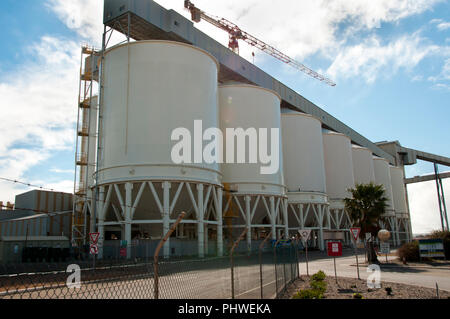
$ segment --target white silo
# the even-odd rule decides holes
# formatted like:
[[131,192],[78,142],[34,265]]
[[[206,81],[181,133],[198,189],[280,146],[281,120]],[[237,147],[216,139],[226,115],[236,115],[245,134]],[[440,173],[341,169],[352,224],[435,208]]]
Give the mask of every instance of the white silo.
[[[409,217],[407,205],[406,191],[404,181],[404,172],[402,167],[390,166],[390,172],[391,182],[392,188],[393,200],[395,211],[397,225],[397,231],[398,237],[397,239],[400,245],[400,239],[408,241],[410,240],[409,227]],[[404,238],[400,238],[401,235]]]
[[295,235],[299,229],[309,228],[318,231],[319,243],[319,248],[324,249],[323,234],[323,228],[330,228],[328,214],[328,199],[326,193],[323,141],[321,123],[319,120],[310,115],[302,113],[290,111],[284,111],[281,115],[283,154],[284,163],[283,167],[288,199],[288,218],[291,235]]
[[367,184],[371,182],[375,183],[375,176],[372,152],[368,148],[352,145],[352,157],[354,178],[355,184]]
[[[180,227],[179,236],[197,240],[197,251],[200,256],[204,256],[208,230],[212,228],[216,231],[218,253],[222,255],[221,178],[219,163],[208,164],[201,159],[203,145],[201,128],[218,127],[217,82],[219,64],[209,53],[193,46],[177,42],[153,40],[134,42],[113,47],[105,52],[103,67],[103,100],[100,110],[102,121],[100,125],[100,151],[98,178],[99,191],[98,223],[102,241],[106,227],[120,229],[129,249],[134,236],[159,238],[167,232],[181,210],[188,212]],[[165,244],[163,253],[166,257],[174,250]]]
[[[326,187],[330,205],[330,217],[334,225],[334,228],[340,230],[348,230],[352,225],[348,214],[345,210],[344,198],[351,198],[351,193],[347,190],[355,186],[354,180],[351,142],[350,138],[343,134],[339,133],[327,131],[323,133],[323,142],[325,163],[326,183]],[[348,240],[347,231],[345,232]]]
[[[224,217],[228,217],[227,222],[228,231],[231,237],[233,230],[241,230],[247,226],[247,247],[251,248],[252,239],[259,239],[270,230],[272,234],[272,239],[276,239],[282,232],[287,233],[287,225],[286,218],[287,212],[285,190],[283,178],[283,161],[280,126],[280,97],[272,91],[260,87],[242,84],[226,84],[219,87],[220,128],[223,133],[226,150],[223,155],[225,160],[222,165],[223,181],[226,190],[230,190],[233,192],[226,192],[225,199]],[[272,155],[271,164],[266,164],[261,163],[261,152]],[[274,165],[276,171],[262,173],[262,166]],[[235,137],[232,132],[245,132],[248,137]],[[245,145],[245,149],[240,152],[236,149],[240,144],[239,139]],[[231,215],[235,219],[231,222]],[[239,232],[235,231],[234,236]]]
[[[396,221],[395,217],[392,190],[391,179],[389,165],[389,161],[386,159],[378,157],[373,157],[375,176],[375,180],[376,184],[382,184],[385,190],[385,195],[387,199],[387,203],[386,212],[384,216],[388,220],[388,225],[382,225],[387,228],[395,234],[396,230]],[[397,243],[396,236],[391,236],[392,240],[395,246]]]

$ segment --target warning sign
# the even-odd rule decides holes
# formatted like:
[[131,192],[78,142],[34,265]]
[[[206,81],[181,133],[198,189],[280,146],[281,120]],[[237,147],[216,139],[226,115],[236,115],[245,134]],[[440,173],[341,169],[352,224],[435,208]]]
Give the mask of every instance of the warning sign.
[[91,244],[97,244],[99,237],[100,233],[98,232],[92,232],[94,233],[89,233],[90,238],[91,242]]
[[98,253],[98,246],[95,244],[91,244],[90,247],[90,254],[93,255],[97,255]]
[[299,230],[299,233],[302,238],[302,240],[308,240],[311,232],[311,229],[301,229],[303,230]]
[[358,227],[357,227],[350,228],[350,231],[354,240],[357,241],[361,230],[362,229]]

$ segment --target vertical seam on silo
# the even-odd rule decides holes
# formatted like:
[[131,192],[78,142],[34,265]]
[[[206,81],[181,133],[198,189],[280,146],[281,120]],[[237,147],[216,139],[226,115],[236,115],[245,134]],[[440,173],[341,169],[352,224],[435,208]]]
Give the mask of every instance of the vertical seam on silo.
[[125,154],[127,154],[128,148],[128,120],[129,104],[129,100],[130,80],[130,44],[128,41],[127,50],[127,87],[126,106],[126,123],[125,142]]

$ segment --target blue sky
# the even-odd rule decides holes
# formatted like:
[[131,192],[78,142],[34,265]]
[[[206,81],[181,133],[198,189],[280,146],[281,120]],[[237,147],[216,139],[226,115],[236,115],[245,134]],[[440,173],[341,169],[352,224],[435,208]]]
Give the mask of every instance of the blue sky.
[[[308,77],[256,50],[255,64],[372,141],[397,140],[404,146],[450,157],[450,41],[450,2],[442,0],[401,0],[379,1],[352,0],[308,1],[287,0],[283,1],[230,0],[226,2],[198,0],[194,4],[206,11],[233,21],[250,33],[273,45],[303,63],[333,79],[338,85],[333,88]],[[1,115],[4,123],[0,129],[0,176],[24,180],[61,190],[71,191],[73,187],[73,166],[80,43],[100,44],[102,28],[102,1],[84,0],[3,0],[0,4],[0,17],[3,42],[0,52],[0,93],[2,97]],[[409,186],[413,232],[421,232],[440,227],[435,186],[433,182]],[[0,182],[0,200],[13,200],[14,194],[28,189]],[[203,22],[195,26],[226,45],[228,39],[224,32]],[[407,176],[432,173],[431,163],[420,162],[407,168]],[[181,0],[158,0],[160,4],[188,16]],[[241,55],[250,60],[253,49],[241,42]],[[450,198],[449,182],[445,181],[447,199]],[[450,168],[439,167],[443,171]]]

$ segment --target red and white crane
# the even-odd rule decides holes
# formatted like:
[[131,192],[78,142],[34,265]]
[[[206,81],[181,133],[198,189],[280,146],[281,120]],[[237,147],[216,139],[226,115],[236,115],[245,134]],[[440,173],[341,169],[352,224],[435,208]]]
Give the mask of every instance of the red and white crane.
[[272,46],[267,44],[239,28],[238,26],[224,18],[215,17],[206,13],[198,8],[189,0],[184,0],[184,7],[191,12],[191,19],[195,22],[200,22],[202,19],[223,30],[229,34],[229,42],[228,47],[237,54],[239,54],[239,45],[238,40],[242,40],[253,46],[274,57],[320,81],[324,82],[331,86],[337,85],[331,80],[309,68],[301,63],[296,61]]

